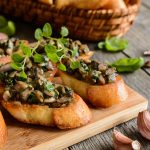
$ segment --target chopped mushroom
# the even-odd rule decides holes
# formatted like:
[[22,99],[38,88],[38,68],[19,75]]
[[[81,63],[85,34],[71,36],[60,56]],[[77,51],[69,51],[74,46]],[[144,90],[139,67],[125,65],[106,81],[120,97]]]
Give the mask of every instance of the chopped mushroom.
[[39,102],[43,102],[44,100],[44,98],[42,92],[38,90],[35,90],[34,93],[37,98],[38,101],[39,99]]
[[0,67],[0,72],[6,72],[12,69],[11,64],[9,63],[7,64],[6,64]]
[[49,98],[48,98],[43,101],[46,103],[52,103],[56,101],[57,100],[53,97]]
[[22,100],[27,101],[27,100],[29,96],[33,91],[34,90],[32,90],[28,88],[26,89],[22,92],[21,92],[20,96],[21,95]]
[[7,99],[8,101],[10,97],[11,98],[10,92],[7,90],[6,90],[3,95],[3,99],[7,101]]
[[16,91],[26,90],[24,89],[28,88],[28,84],[22,81],[17,81],[17,82],[15,86]]

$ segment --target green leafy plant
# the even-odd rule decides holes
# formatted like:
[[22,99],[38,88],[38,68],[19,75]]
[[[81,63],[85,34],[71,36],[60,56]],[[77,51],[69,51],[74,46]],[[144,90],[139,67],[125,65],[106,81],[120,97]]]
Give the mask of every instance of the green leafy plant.
[[108,37],[105,39],[106,40],[98,43],[98,48],[104,50],[111,52],[115,52],[122,51],[127,48],[128,44],[128,41],[124,39],[122,39],[118,37]]
[[55,89],[54,85],[50,82],[47,81],[44,85],[45,90],[49,91],[53,91]]
[[0,32],[7,34],[9,36],[11,36],[15,34],[16,28],[14,22],[10,21],[6,21],[8,20],[4,17],[2,16],[0,16]]
[[111,64],[111,66],[116,67],[117,71],[120,72],[132,72],[140,68],[144,65],[144,59],[140,57],[141,58],[122,58],[118,60]]
[[[63,62],[64,59],[66,59],[70,61],[70,67],[73,69],[75,69],[79,67],[81,63],[73,58],[77,55],[77,49],[74,48],[73,50],[68,49],[65,45],[67,44],[68,39],[65,38],[69,33],[68,29],[66,27],[62,27],[60,32],[61,38],[55,38],[51,37],[52,33],[52,28],[50,24],[48,23],[46,23],[43,27],[42,29],[38,28],[35,31],[34,35],[37,42],[33,47],[26,45],[22,42],[20,44],[20,49],[22,50],[23,54],[23,55],[16,53],[15,52],[12,56],[12,65],[11,63],[12,68],[18,71],[19,71],[19,77],[26,79],[27,77],[26,73],[25,72],[25,65],[28,59],[32,57],[35,63],[40,63],[45,61],[45,59],[43,55],[38,53],[37,50],[37,49],[42,42],[42,41],[46,39],[55,41],[58,44],[54,45],[50,44],[49,43],[45,45],[44,46],[45,53],[44,54],[49,60],[57,64],[58,68],[63,71],[66,71],[67,69],[64,63]],[[68,54],[69,53],[72,55],[68,56]]]

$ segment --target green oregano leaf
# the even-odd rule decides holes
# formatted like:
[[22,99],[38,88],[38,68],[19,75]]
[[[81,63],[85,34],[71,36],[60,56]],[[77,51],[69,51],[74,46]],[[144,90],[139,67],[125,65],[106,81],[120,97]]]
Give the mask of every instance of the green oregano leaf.
[[122,58],[118,60],[111,64],[111,66],[116,67],[117,71],[120,72],[132,72],[140,68],[144,65],[144,59],[140,57],[141,58]]
[[117,37],[108,37],[105,39],[106,40],[98,43],[98,48],[101,49],[111,52],[115,52],[122,51],[128,47],[128,41],[124,39]]
[[49,44],[47,45],[46,45],[44,49],[45,49],[45,51],[47,54],[56,53],[57,50],[55,46]]
[[45,90],[49,91],[53,91],[55,87],[54,86],[52,83],[48,82],[47,81],[44,85]]
[[14,53],[11,57],[13,58],[11,59],[15,62],[19,62],[18,63],[23,61],[24,59],[25,58],[20,55],[16,53]]
[[62,37],[64,37],[68,36],[69,32],[67,28],[65,27],[61,27],[61,29],[60,33]]
[[64,48],[64,45],[61,39],[58,39],[57,42],[57,47],[60,48]]
[[51,37],[52,33],[52,28],[50,24],[48,23],[46,23],[43,28],[43,36],[47,38],[50,37]]
[[22,64],[20,63],[13,62],[12,61],[11,66],[14,70],[20,71],[22,68]]
[[47,55],[50,60],[55,63],[59,62],[59,58],[57,54],[55,53],[51,53],[53,54],[48,53]]
[[23,71],[22,70],[19,74],[19,78],[20,77],[24,79],[27,79],[27,76],[25,72]]
[[77,47],[75,48],[71,51],[72,57],[78,56],[78,48]]
[[105,47],[107,51],[114,52],[121,51],[127,48],[128,44],[128,41],[124,39],[122,39],[118,37],[113,37],[111,38],[106,38],[105,43]]
[[80,62],[78,61],[72,61],[70,65],[70,68],[74,70],[75,69],[79,68],[80,66]]
[[33,58],[35,63],[40,63],[44,61],[45,60],[43,56],[43,55],[37,53],[35,54],[34,54]]
[[43,33],[41,29],[39,28],[38,27],[35,31],[35,32],[34,36],[37,41],[38,39],[38,41],[43,39]]
[[58,65],[58,68],[63,71],[66,71],[67,70],[65,65],[61,63]]
[[68,47],[69,41],[69,39],[67,38],[61,38],[60,40],[62,44],[66,46],[67,47]]
[[31,52],[31,48],[27,46],[22,42],[21,41],[20,47],[22,50],[25,56],[30,57],[31,57],[32,53]]
[[99,42],[98,45],[99,50],[100,49],[104,49],[105,47],[105,42],[101,41],[103,42]]

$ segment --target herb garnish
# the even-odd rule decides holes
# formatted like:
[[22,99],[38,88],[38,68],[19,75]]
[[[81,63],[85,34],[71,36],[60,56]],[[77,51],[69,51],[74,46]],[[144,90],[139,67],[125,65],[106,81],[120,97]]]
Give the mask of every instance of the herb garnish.
[[116,52],[121,51],[127,48],[128,44],[128,41],[124,39],[122,39],[118,37],[108,37],[105,39],[106,40],[98,43],[98,48],[104,50],[111,52]]
[[144,59],[140,57],[141,58],[123,58],[118,60],[112,64],[111,65],[111,66],[116,67],[117,71],[120,72],[132,72],[140,68],[144,65]]
[[8,22],[7,19],[1,15],[0,16],[0,32],[7,34],[9,36],[10,36],[14,35],[16,30],[14,22],[9,20]]
[[[78,53],[77,49],[73,48],[75,49],[71,50],[66,47],[68,40],[66,37],[69,33],[68,29],[65,27],[61,27],[61,31],[60,32],[61,38],[55,38],[51,37],[52,35],[52,28],[50,24],[48,23],[46,23],[43,27],[42,29],[38,28],[35,30],[35,34],[34,35],[37,42],[34,46],[35,47],[31,47],[22,42],[20,44],[20,49],[21,49],[23,54],[14,53],[12,56],[12,65],[11,63],[12,68],[20,72],[19,75],[19,77],[26,79],[27,77],[26,73],[25,72],[25,65],[27,61],[30,57],[33,58],[34,62],[36,63],[40,63],[44,61],[45,60],[43,54],[39,54],[37,51],[37,50],[39,46],[42,42],[44,40],[52,40],[56,42],[58,44],[54,45],[53,45],[49,43],[45,45],[44,44],[44,48],[45,52],[43,52],[49,60],[55,63],[57,63],[58,68],[63,71],[65,71],[67,70],[65,64],[64,65],[64,60],[69,60],[71,69],[74,69],[79,68],[80,64],[80,62],[74,58],[77,54]],[[69,52],[71,54],[68,56]]]

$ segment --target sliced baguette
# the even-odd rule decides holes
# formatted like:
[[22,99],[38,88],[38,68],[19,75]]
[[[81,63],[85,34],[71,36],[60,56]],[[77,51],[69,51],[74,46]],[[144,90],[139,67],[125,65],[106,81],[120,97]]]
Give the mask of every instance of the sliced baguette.
[[124,101],[127,97],[128,95],[125,84],[121,76],[117,76],[116,81],[113,83],[111,83],[103,85],[90,85],[90,84],[83,81],[77,79],[61,71],[59,71],[59,74],[62,79],[63,84],[70,87],[71,88],[85,100],[89,102],[93,105],[97,107],[101,107],[105,108],[113,106],[114,104],[118,104],[119,102]]
[[125,9],[126,7],[126,6],[123,0],[56,0],[56,7],[59,8],[63,8],[69,6],[67,7],[72,7],[82,9],[94,9],[92,10],[99,9]]
[[67,129],[76,128],[82,126],[86,124],[90,121],[92,116],[91,113],[91,112],[88,107],[82,99],[81,97],[74,93],[73,100],[67,107],[59,108],[50,108],[47,106],[23,104],[19,103],[21,102],[13,101],[4,101],[3,99],[2,103],[3,107],[15,118],[20,121],[25,123],[36,124],[47,126],[55,126],[61,129]]
[[7,136],[7,131],[5,123],[2,115],[0,111],[0,150],[2,150],[5,144],[6,144]]

